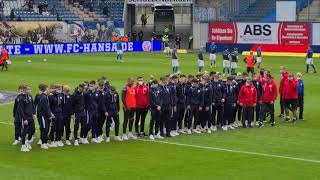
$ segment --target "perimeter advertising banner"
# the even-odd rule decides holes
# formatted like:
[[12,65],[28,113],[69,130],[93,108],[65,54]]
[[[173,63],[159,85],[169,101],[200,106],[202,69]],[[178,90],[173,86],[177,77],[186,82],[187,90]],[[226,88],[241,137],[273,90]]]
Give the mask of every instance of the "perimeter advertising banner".
[[311,23],[244,23],[222,22],[211,22],[209,26],[209,41],[212,42],[228,44],[279,44],[300,45],[311,44]]
[[[100,42],[96,43],[73,43],[51,44],[13,44],[5,45],[10,55],[28,55],[49,54],[63,54],[86,53],[108,53],[116,51],[116,43],[108,42]],[[138,42],[132,42],[122,43],[122,48],[124,52],[142,52],[161,51],[162,47],[162,41],[140,41]],[[0,49],[1,51],[1,46]]]

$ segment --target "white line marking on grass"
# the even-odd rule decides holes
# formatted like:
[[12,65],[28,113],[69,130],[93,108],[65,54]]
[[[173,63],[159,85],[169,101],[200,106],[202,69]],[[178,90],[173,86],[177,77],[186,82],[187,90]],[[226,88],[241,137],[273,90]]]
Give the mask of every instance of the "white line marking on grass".
[[0,124],[3,124],[13,126],[15,124],[11,123],[2,121],[0,121]]
[[320,163],[320,160],[305,159],[303,158],[294,157],[278,155],[255,152],[245,151],[238,150],[234,150],[223,148],[216,147],[204,146],[188,144],[172,142],[164,141],[157,141],[159,140],[154,141],[150,140],[140,139],[141,141],[158,143],[163,144],[167,144],[179,146],[195,148],[211,150],[218,151],[222,151],[234,153],[244,154],[260,156],[277,158],[293,160],[300,161],[316,163]]
[[9,105],[14,103],[14,101],[9,102],[0,104],[0,106],[2,106]]

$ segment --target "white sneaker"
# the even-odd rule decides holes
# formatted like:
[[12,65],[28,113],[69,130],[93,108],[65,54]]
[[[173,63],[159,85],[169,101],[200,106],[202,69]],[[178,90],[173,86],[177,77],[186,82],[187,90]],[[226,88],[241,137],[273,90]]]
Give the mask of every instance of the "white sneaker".
[[57,144],[58,147],[63,147],[64,145],[62,141],[58,141]]
[[236,129],[234,128],[233,125],[229,125],[228,128],[232,130]]
[[35,134],[34,134],[31,139],[30,142],[31,144],[36,138]]
[[82,144],[90,144],[87,138],[83,138],[83,142],[85,142]]
[[133,132],[129,132],[128,135],[128,139],[138,140],[136,139],[138,138],[131,133]]
[[26,140],[25,144],[28,149],[31,150],[32,148],[30,141]]
[[183,129],[179,129],[178,132],[180,134],[186,134],[184,130]]
[[68,140],[66,140],[65,144],[69,146],[71,145],[71,142]]
[[226,126],[222,126],[223,131],[227,131],[228,129],[228,127]]
[[187,134],[192,134],[192,133],[191,129],[188,129],[187,132]]
[[125,134],[123,134],[122,138],[124,138],[122,139],[126,141],[129,140],[128,136]]
[[21,147],[21,151],[24,152],[29,152],[30,151],[27,147],[26,145],[22,145]]
[[12,144],[13,145],[17,145],[21,142],[19,140],[15,140]]
[[98,143],[98,140],[96,138],[92,138],[91,141],[91,143],[96,144]]
[[40,145],[42,145],[42,140],[40,139],[37,144]]
[[41,144],[40,148],[43,149],[48,149],[50,148],[46,145],[48,144]]
[[159,134],[158,134],[154,137],[157,139],[163,139],[163,137]]
[[211,128],[213,129],[210,129],[214,132],[217,131],[217,126],[212,126]]
[[79,146],[79,141],[77,140],[74,141],[74,146]]
[[176,129],[174,132],[176,136],[179,136],[180,135]]
[[192,133],[200,134],[201,132],[196,129],[192,129]]
[[172,130],[170,133],[170,136],[175,137],[176,135]]
[[210,128],[208,128],[207,133],[211,134],[212,132]]
[[256,126],[259,126],[259,121],[256,121]]
[[123,141],[123,139],[119,136],[115,136],[114,139],[116,141]]
[[57,145],[53,140],[49,145],[48,143],[48,147],[54,148],[58,146]]
[[149,137],[150,140],[154,140],[155,139],[153,135],[151,134]]
[[109,143],[110,141],[110,137],[106,137],[106,143]]
[[254,122],[253,121],[250,123],[252,127],[253,125],[254,127]]

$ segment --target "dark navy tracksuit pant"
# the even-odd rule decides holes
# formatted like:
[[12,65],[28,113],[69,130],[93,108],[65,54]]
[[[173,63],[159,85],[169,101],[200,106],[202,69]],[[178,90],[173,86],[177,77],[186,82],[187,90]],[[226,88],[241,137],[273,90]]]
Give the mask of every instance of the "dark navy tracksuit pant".
[[55,116],[56,117],[51,120],[50,133],[50,140],[53,141],[61,141],[63,125],[63,118],[62,114],[58,113],[60,114],[56,114]]
[[[151,114],[151,118],[149,126],[149,135],[157,135],[159,131],[161,118],[161,111],[156,110],[158,109],[151,108],[150,110]],[[155,133],[152,132],[156,131],[155,132]]]
[[191,106],[189,110],[188,109],[189,113],[189,119],[187,123],[187,128],[190,129],[191,129],[192,125],[192,120],[194,119],[193,127],[195,130],[197,123],[198,125],[199,119],[199,106]]
[[14,122],[15,131],[14,134],[15,140],[19,140],[17,139],[21,138],[22,128],[22,119],[20,117],[16,116],[15,115]]
[[81,124],[80,137],[81,138],[85,138],[86,127],[87,121],[85,114],[75,114],[75,118],[74,131],[74,139],[77,140],[78,140],[78,133],[79,127]]
[[107,117],[106,128],[106,136],[109,137],[110,137],[110,129],[112,122],[113,121],[115,125],[114,129],[115,133],[115,136],[119,136],[119,125],[120,127],[119,123],[120,125],[119,118],[119,112],[109,112],[109,116]]
[[172,108],[168,107],[162,107],[161,112],[160,130],[161,137],[162,136],[164,136],[164,125],[166,129],[166,135],[169,135],[171,130],[170,127],[171,129],[170,125],[171,127],[171,122]]
[[[25,144],[26,137],[29,140],[31,140],[34,133],[35,126],[34,121],[33,119],[28,119],[26,120],[27,122],[28,123],[22,122],[22,129],[21,138],[22,144]],[[28,136],[28,137],[25,136],[29,135]]]

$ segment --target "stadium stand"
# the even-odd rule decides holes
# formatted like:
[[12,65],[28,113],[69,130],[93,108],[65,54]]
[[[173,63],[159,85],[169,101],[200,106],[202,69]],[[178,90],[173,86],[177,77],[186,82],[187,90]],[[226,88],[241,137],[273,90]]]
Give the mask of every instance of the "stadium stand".
[[314,0],[309,4],[311,5],[307,6],[301,10],[298,17],[300,22],[305,22],[309,21],[310,22],[315,22],[313,21],[319,22],[320,20],[320,0]]
[[[54,21],[58,20],[65,21],[105,21],[106,19],[111,20],[122,21],[123,13],[124,1],[108,1],[108,2],[84,0],[77,1],[65,0],[49,0],[41,2],[37,4],[32,4],[32,8],[28,6],[30,5],[23,0],[9,0],[4,2],[3,6],[4,7],[0,6],[0,15],[2,11],[6,20],[19,21]],[[41,7],[43,2],[47,2],[48,8]],[[40,7],[44,11],[41,13]]]

